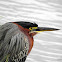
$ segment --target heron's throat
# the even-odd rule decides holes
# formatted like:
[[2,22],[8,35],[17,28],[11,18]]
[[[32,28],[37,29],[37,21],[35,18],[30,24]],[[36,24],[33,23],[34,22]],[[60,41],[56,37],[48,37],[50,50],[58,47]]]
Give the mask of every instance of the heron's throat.
[[31,37],[35,36],[37,33],[38,32],[32,32],[34,33],[29,33]]

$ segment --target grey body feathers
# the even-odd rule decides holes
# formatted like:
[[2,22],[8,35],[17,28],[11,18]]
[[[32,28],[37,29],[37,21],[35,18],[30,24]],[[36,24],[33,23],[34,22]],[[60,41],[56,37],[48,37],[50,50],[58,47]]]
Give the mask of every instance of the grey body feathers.
[[[23,58],[26,59],[28,53],[29,47],[29,43],[27,37],[24,33],[20,31],[18,26],[15,24],[11,23],[7,23],[3,25],[0,27],[0,62],[4,62],[6,60],[4,59],[8,54],[9,56],[9,62],[14,61],[17,62],[23,62],[26,60],[22,61],[21,61]],[[25,44],[26,44],[26,45],[25,46]],[[10,61],[10,60],[11,60],[12,61]]]

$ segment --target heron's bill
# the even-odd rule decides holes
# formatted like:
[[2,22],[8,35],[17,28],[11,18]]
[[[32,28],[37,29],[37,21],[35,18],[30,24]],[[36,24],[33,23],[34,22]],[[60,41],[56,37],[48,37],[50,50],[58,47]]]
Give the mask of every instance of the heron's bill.
[[59,29],[46,27],[31,27],[29,28],[31,32],[38,32],[36,33],[40,32],[47,31],[52,31],[59,30]]

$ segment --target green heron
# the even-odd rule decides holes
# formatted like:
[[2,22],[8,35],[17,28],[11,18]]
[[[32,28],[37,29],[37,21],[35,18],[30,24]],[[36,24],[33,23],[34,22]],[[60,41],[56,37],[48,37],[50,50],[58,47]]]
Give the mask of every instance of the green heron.
[[0,27],[0,62],[25,62],[25,61],[33,46],[33,41],[34,43],[33,36],[35,35],[39,32],[45,31],[49,31],[60,30],[58,29],[46,27],[37,27],[39,26],[35,23],[27,22],[19,21],[21,22],[10,22],[6,23]]

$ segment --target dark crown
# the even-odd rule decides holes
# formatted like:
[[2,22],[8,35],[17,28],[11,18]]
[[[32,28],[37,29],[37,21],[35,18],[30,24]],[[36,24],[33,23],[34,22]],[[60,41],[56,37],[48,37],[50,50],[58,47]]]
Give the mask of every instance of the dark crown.
[[28,29],[31,27],[37,27],[39,26],[35,23],[27,22],[22,21],[18,22],[14,22],[21,26]]

